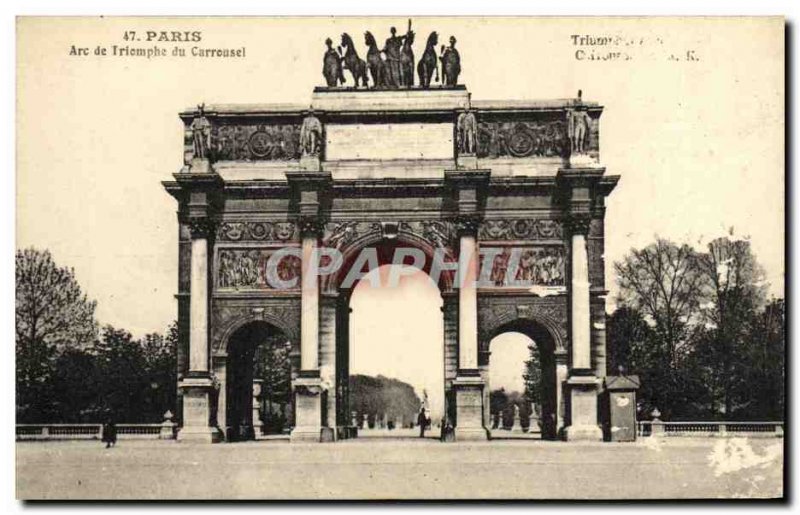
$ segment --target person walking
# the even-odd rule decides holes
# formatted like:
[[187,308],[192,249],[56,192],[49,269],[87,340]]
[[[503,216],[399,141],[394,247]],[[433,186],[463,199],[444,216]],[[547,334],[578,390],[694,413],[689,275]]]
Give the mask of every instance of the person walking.
[[112,446],[115,446],[117,438],[117,432],[115,424],[112,418],[109,418],[103,426],[102,431],[102,442],[106,443],[106,449]]
[[420,410],[418,417],[418,424],[420,429],[420,433],[419,437],[424,439],[424,435],[428,420],[426,415],[424,405]]

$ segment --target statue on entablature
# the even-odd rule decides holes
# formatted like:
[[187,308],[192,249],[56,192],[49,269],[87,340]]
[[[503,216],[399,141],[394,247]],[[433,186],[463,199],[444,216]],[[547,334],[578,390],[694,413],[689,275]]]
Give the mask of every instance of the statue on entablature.
[[192,132],[193,146],[193,157],[196,159],[209,159],[210,155],[211,141],[211,125],[205,115],[204,104],[197,105],[198,111],[189,127]]
[[302,123],[300,134],[300,143],[302,151],[302,156],[318,156],[321,150],[322,134],[322,125],[319,119],[314,115],[314,111],[310,110],[307,114]]
[[471,110],[467,110],[459,115],[457,121],[457,129],[458,149],[460,155],[470,155],[476,153],[477,133],[477,123],[475,115]]

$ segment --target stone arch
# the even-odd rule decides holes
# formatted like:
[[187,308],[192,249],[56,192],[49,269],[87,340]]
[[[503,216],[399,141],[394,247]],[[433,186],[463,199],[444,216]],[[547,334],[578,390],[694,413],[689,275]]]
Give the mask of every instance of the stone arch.
[[[282,318],[270,313],[258,312],[239,316],[230,321],[223,332],[224,352],[213,356],[214,372],[218,386],[214,412],[218,426],[224,433],[226,440],[233,441],[244,439],[254,439],[260,432],[260,424],[253,413],[253,400],[254,358],[258,349],[271,335],[280,334],[280,340],[287,339],[291,346],[288,374],[287,378],[291,380],[296,376],[299,362],[299,340],[288,333]],[[288,425],[292,425],[294,408],[292,399],[282,404],[288,417]]]
[[524,306],[519,306],[515,309],[509,305],[510,309],[499,309],[493,310],[491,315],[479,321],[480,343],[482,351],[488,351],[489,344],[493,338],[505,332],[513,331],[522,333],[541,344],[548,346],[551,352],[560,353],[566,352],[567,343],[566,332],[562,322],[545,313],[537,312],[536,308],[528,309],[519,309]]
[[273,327],[281,331],[291,343],[293,352],[299,352],[300,348],[299,328],[287,322],[284,318],[268,309],[254,308],[248,312],[242,313],[228,320],[222,328],[219,339],[219,347],[215,355],[227,356],[231,338],[238,331],[253,323],[264,323]]
[[[378,249],[379,266],[392,264],[391,257],[379,251],[405,246],[411,247],[421,250],[425,255],[426,260],[423,270],[429,273],[437,248],[443,249],[445,258],[454,262],[454,254],[452,249],[446,245],[437,244],[416,231],[408,223],[398,222],[395,230],[384,230],[380,222],[375,222],[368,230],[356,235],[338,249],[343,257],[343,264],[337,273],[324,276],[321,283],[321,289],[325,292],[333,292],[337,290],[357,257],[364,249],[372,247]],[[452,291],[455,273],[445,271],[441,273],[437,287],[443,292]]]
[[[481,331],[480,346],[481,365],[482,373],[488,387],[484,393],[484,404],[490,405],[490,395],[489,368],[491,364],[491,342],[499,335],[512,332],[520,333],[531,339],[539,350],[543,379],[540,403],[542,428],[541,437],[545,439],[556,439],[563,417],[563,410],[560,406],[562,397],[562,387],[557,368],[559,360],[565,354],[563,338],[560,337],[558,323],[549,316],[526,314],[522,316],[512,310],[496,318],[490,326]],[[484,413],[484,421],[487,427],[491,427],[488,413]]]

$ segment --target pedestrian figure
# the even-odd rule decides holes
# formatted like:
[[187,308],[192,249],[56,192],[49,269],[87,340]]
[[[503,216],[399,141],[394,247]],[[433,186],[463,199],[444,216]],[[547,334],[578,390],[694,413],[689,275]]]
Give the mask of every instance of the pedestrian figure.
[[106,442],[106,448],[113,446],[115,446],[117,438],[117,432],[115,424],[113,419],[109,418],[103,426],[102,431],[102,442]]
[[418,423],[420,430],[420,438],[424,438],[424,434],[427,424],[427,418],[424,406],[422,406],[418,415]]

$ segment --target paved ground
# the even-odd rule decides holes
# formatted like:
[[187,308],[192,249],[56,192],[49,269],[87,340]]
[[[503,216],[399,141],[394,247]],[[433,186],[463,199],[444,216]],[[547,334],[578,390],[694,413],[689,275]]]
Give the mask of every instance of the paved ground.
[[750,497],[777,497],[782,495],[783,439],[643,439],[635,443],[573,443],[514,440],[450,444],[409,438],[405,439],[360,439],[327,444],[293,444],[283,441],[199,445],[161,441],[121,441],[118,447],[106,451],[99,442],[17,442],[17,497],[24,499],[288,499],[464,499],[469,498],[580,499]]

